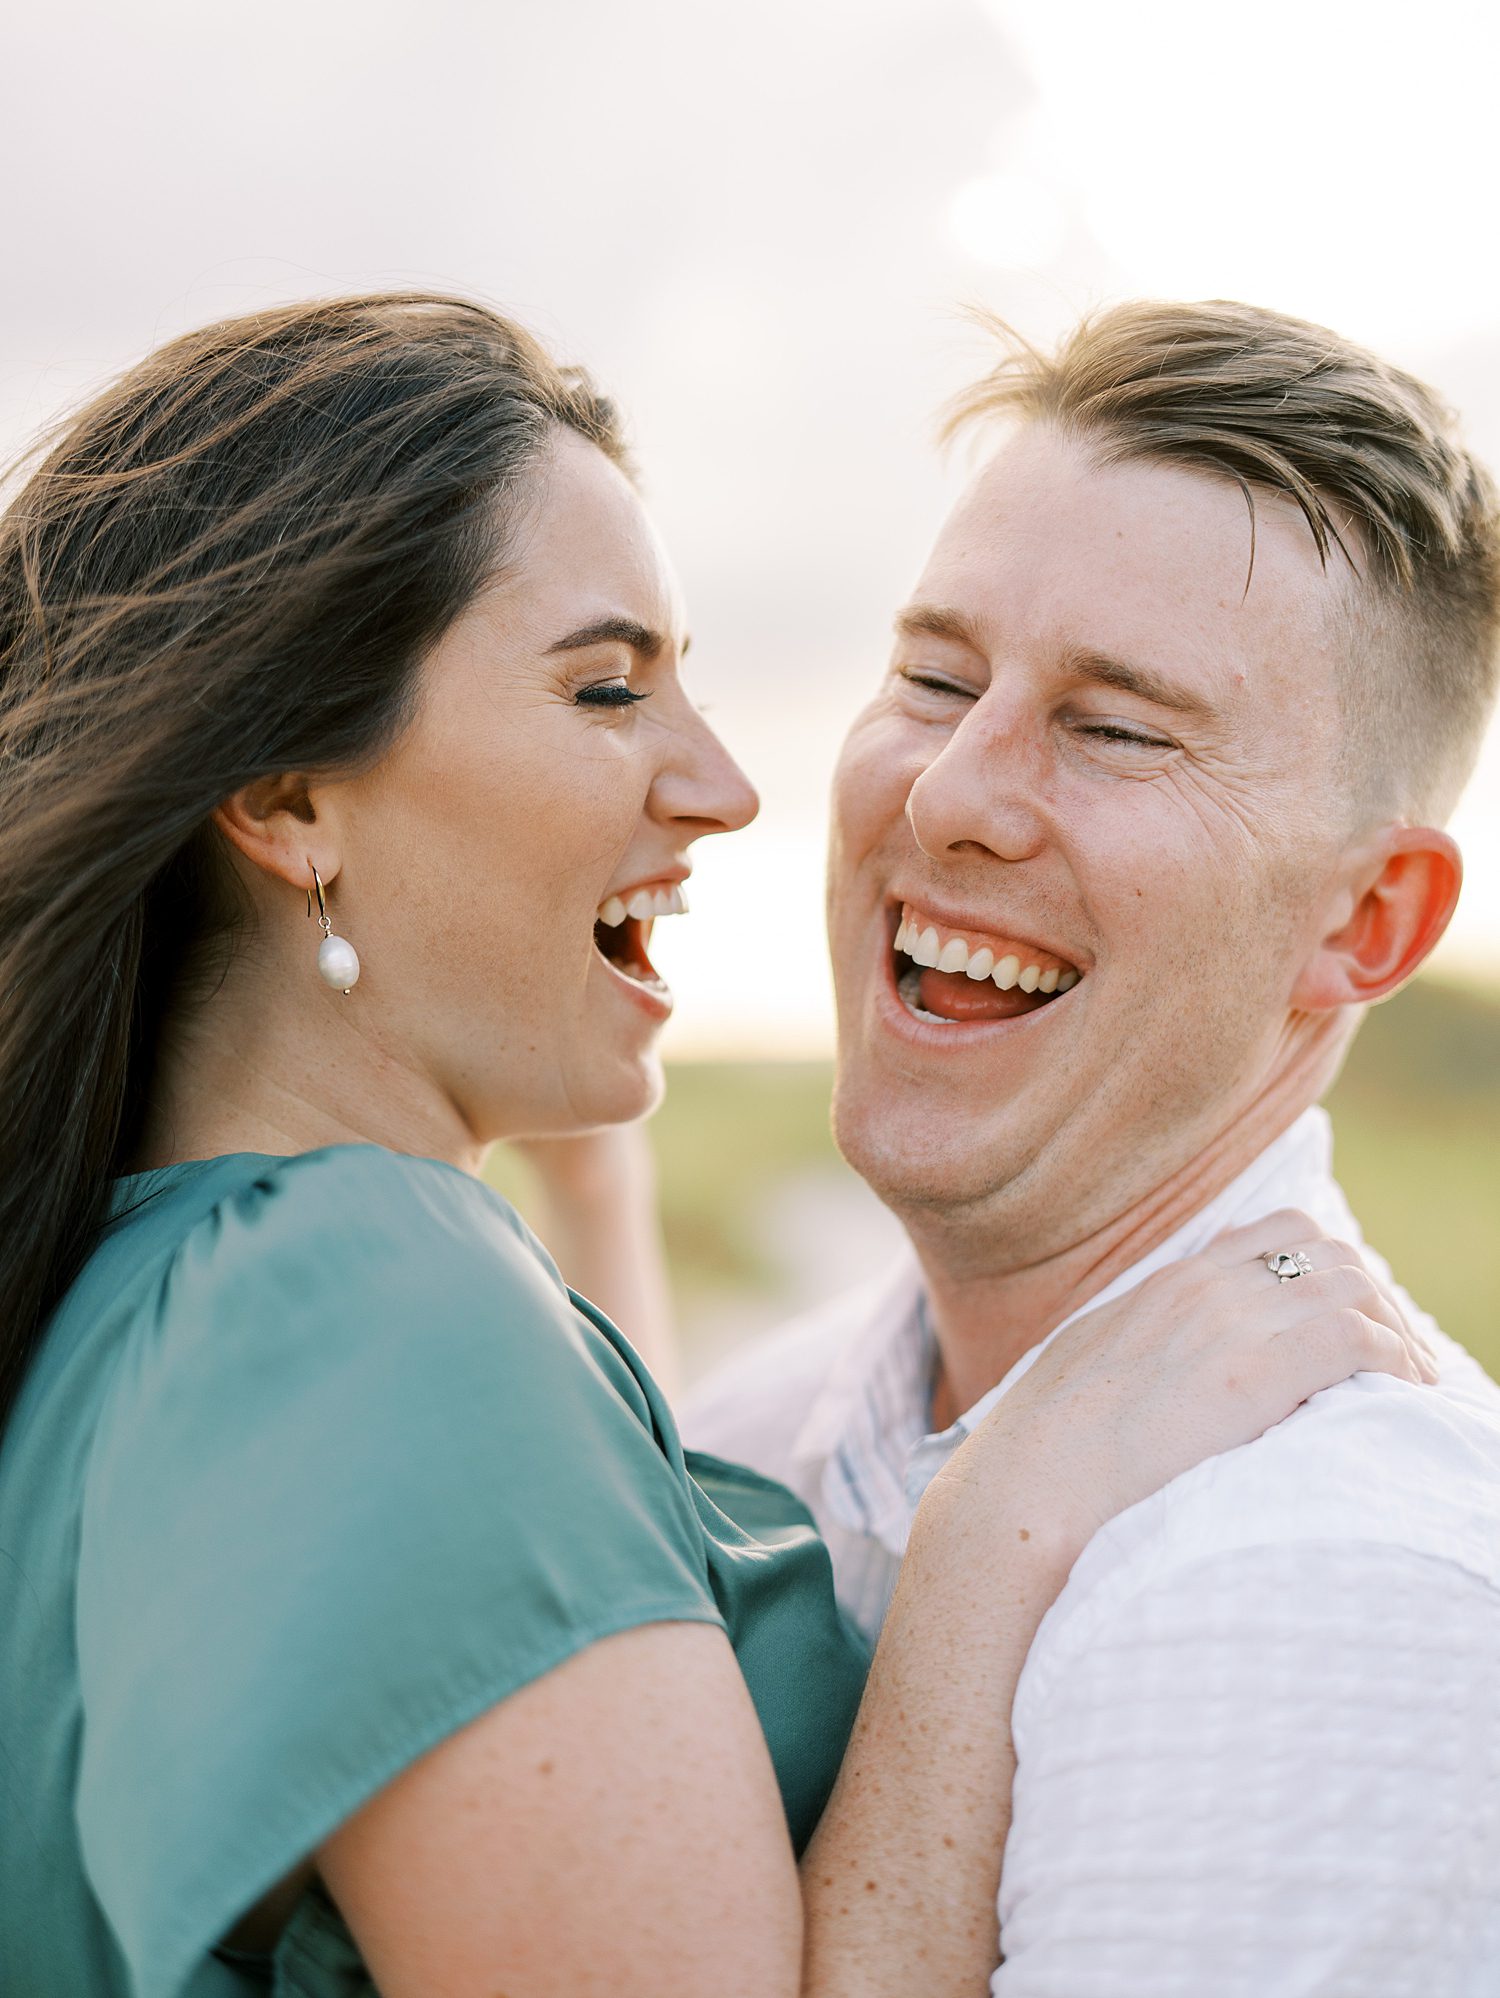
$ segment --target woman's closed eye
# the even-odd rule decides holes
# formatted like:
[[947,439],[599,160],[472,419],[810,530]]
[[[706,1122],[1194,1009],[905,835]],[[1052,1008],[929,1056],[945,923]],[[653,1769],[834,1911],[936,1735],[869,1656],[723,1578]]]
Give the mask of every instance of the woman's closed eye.
[[622,675],[615,678],[579,689],[575,697],[575,704],[595,707],[618,708],[630,706],[650,698],[649,691],[632,689]]

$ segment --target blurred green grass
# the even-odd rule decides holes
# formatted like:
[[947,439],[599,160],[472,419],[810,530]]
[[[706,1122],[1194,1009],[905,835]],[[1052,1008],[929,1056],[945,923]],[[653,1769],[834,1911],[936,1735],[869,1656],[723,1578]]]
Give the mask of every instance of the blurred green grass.
[[[1371,1012],[1328,1103],[1334,1121],[1336,1169],[1368,1238],[1390,1261],[1401,1283],[1495,1375],[1500,1372],[1500,996],[1428,977]],[[827,1125],[832,1066],[824,1062],[696,1062],[671,1066],[666,1103],[653,1124],[667,1247],[686,1340],[713,1342],[715,1321],[730,1308],[740,1335],[808,1302],[805,1271],[799,1287],[778,1250],[775,1203],[779,1192],[816,1183],[832,1194],[863,1195],[833,1146]],[[827,1241],[821,1288],[832,1290],[863,1278],[864,1235],[844,1254],[837,1238]],[[824,1206],[837,1236],[838,1199]],[[505,1166],[494,1176],[511,1191]]]
[[1500,998],[1429,977],[1415,982],[1368,1017],[1328,1103],[1334,1121],[1336,1170],[1368,1240],[1388,1258],[1402,1286],[1495,1376],[1500,1379]]

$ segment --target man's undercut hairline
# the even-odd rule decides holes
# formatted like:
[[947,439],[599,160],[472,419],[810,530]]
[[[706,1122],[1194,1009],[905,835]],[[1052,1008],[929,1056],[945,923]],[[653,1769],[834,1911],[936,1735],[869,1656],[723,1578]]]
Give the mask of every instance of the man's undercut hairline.
[[1475,759],[1494,698],[1500,633],[1500,505],[1489,473],[1464,450],[1445,405],[1425,385],[1323,328],[1224,300],[1193,304],[1137,300],[1085,319],[1048,356],[990,314],[974,314],[1002,343],[996,367],[951,402],[941,430],[945,440],[976,427],[1045,425],[1100,464],[1158,464],[1237,485],[1246,503],[1248,538],[1244,590],[1254,585],[1257,502],[1269,497],[1299,510],[1331,580],[1342,562],[1346,642],[1339,645],[1338,694],[1343,715],[1341,774],[1360,813],[1442,822],[1454,805]]

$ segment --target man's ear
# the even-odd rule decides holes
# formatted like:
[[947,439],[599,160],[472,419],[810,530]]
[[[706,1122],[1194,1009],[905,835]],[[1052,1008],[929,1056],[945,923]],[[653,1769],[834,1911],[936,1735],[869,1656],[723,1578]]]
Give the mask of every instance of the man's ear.
[[326,812],[318,812],[305,776],[290,774],[257,779],[222,801],[212,814],[213,821],[241,855],[264,874],[277,878],[299,889],[311,889],[314,866],[325,887],[337,876],[341,862],[337,840]]
[[1367,857],[1347,885],[1335,924],[1301,972],[1292,993],[1292,1007],[1307,1011],[1324,1011],[1348,1004],[1368,1004],[1390,994],[1416,971],[1445,931],[1456,904],[1462,881],[1462,857],[1449,834],[1437,828],[1394,826],[1383,831],[1374,854]]

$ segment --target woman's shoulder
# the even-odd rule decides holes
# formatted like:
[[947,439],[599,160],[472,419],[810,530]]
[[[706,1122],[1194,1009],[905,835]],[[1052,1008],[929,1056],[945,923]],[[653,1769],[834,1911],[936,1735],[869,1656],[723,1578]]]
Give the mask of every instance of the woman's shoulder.
[[[554,1514],[581,1523],[601,1510],[638,1513],[643,1529],[672,1540],[681,1563],[703,1565],[685,1476],[664,1452],[651,1395],[607,1337],[574,1304],[556,1271],[507,1202],[456,1168],[367,1146],[342,1146],[282,1159],[228,1157],[198,1174],[175,1218],[158,1209],[154,1226],[169,1245],[132,1302],[110,1388],[93,1431],[84,1513],[107,1539],[122,1519],[137,1518],[139,1547],[168,1529],[155,1510],[165,1488],[232,1540],[230,1522],[265,1513],[270,1500],[331,1547],[369,1531],[390,1537],[384,1508],[394,1504],[402,1529],[453,1542],[457,1514],[486,1520],[486,1533],[527,1515],[538,1491],[552,1490]],[[263,1518],[258,1541],[276,1541]]]
[[449,1290],[480,1278],[487,1287],[510,1280],[565,1301],[565,1290],[550,1258],[509,1202],[478,1178],[444,1162],[359,1142],[285,1156],[237,1153],[136,1175],[118,1184],[109,1232],[129,1231],[144,1261],[171,1261],[170,1304],[181,1310],[204,1282],[235,1285],[235,1296],[252,1297],[266,1287],[290,1300],[301,1293],[336,1293],[341,1301],[378,1305],[393,1279],[408,1287],[418,1270],[427,1278],[434,1309]]
[[113,1420],[135,1424],[165,1396],[174,1409],[196,1404],[206,1419],[273,1398],[286,1411],[301,1397],[348,1396],[353,1403],[453,1407],[466,1396],[564,1408],[578,1393],[608,1389],[640,1420],[639,1388],[607,1343],[573,1308],[556,1268],[511,1206],[480,1180],[445,1163],[362,1144],[334,1146],[285,1158],[238,1154],[135,1179],[114,1221],[136,1232],[140,1281],[131,1287],[130,1363],[119,1371]]
[[133,1174],[115,1183],[109,1228],[138,1227],[163,1238],[198,1230],[223,1253],[233,1253],[241,1229],[253,1229],[258,1248],[271,1248],[333,1227],[388,1253],[401,1253],[414,1244],[455,1244],[465,1250],[481,1244],[508,1257],[517,1249],[548,1266],[548,1258],[513,1207],[481,1179],[447,1162],[364,1142],[338,1144],[290,1155],[237,1152]]

